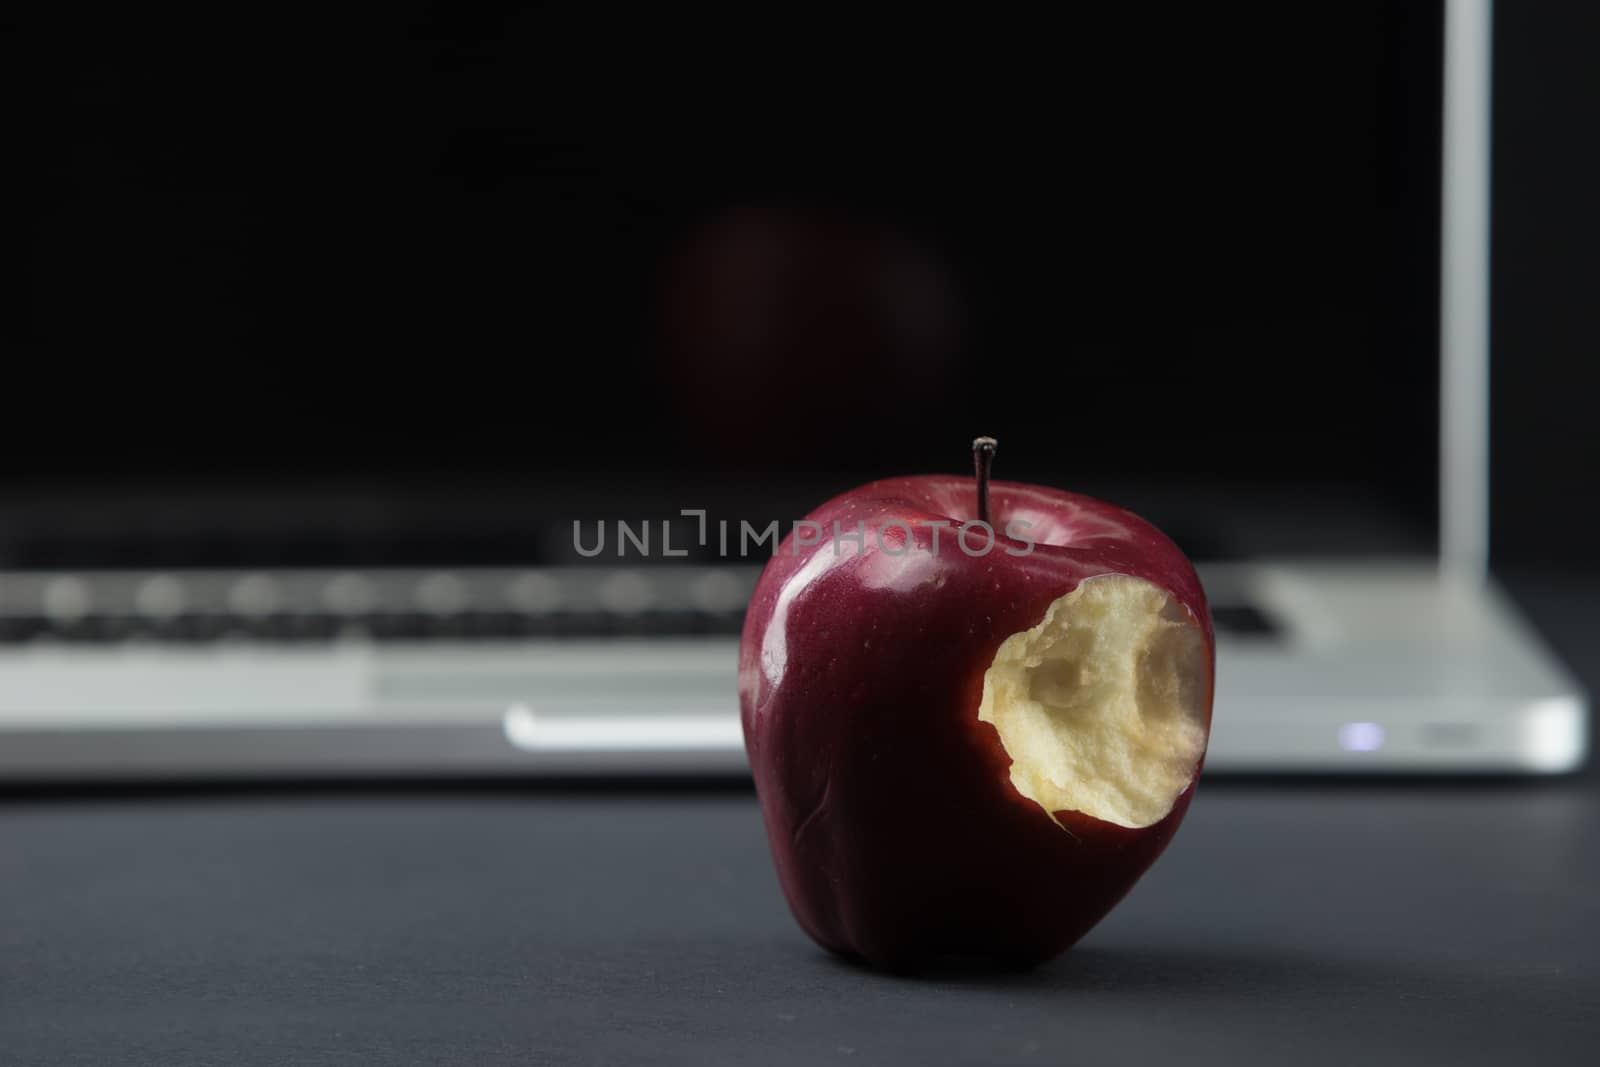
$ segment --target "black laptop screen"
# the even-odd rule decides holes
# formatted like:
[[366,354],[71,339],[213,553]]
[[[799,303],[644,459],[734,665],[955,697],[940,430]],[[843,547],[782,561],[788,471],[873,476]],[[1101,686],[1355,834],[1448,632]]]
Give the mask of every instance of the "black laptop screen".
[[[575,481],[611,488],[838,486],[882,474],[962,467],[972,434],[998,436],[1004,476],[1155,498],[1169,487],[1219,503],[1260,488],[1366,499],[1420,530],[1432,529],[1436,456],[1439,20],[1428,4],[1342,4],[1097,18],[1034,26],[1016,18],[806,28],[807,45],[775,16],[740,27],[669,27],[627,46],[546,14],[510,6],[492,17],[418,5],[306,22],[230,8],[178,25],[142,12],[51,31],[49,101],[28,130],[15,303],[6,316],[0,491],[25,526],[30,502],[116,496],[124,511],[189,490],[305,494],[305,526],[319,522],[314,501],[356,486],[374,502],[475,485],[500,499]],[[204,526],[203,493],[188,513]]]

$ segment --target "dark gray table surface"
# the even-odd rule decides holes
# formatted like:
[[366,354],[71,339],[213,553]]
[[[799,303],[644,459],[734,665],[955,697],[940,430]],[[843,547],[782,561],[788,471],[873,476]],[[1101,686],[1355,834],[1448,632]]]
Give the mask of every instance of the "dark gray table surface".
[[[1108,920],[1061,960],[1026,975],[889,978],[840,963],[814,948],[791,922],[776,886],[753,796],[742,790],[436,790],[10,797],[0,802],[0,1063],[186,1064],[317,1063],[1151,1063],[1593,1063],[1600,1037],[1600,794],[1592,774],[1552,783],[1206,783],[1175,845]],[[1593,685],[1600,637],[1570,582],[1516,588]]]

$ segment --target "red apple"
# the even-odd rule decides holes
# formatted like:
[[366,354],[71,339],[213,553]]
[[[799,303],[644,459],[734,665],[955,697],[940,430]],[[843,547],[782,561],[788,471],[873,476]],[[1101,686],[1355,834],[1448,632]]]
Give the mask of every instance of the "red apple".
[[[1065,491],[986,479],[993,441],[979,439],[979,479],[945,476],[893,478],[862,486],[820,506],[786,538],[758,581],[742,634],[739,680],[744,737],[781,886],[798,923],[827,949],[892,969],[912,969],[952,956],[1026,966],[1051,958],[1077,941],[1119,901],[1168,844],[1188,808],[1204,756],[1211,718],[1215,638],[1201,583],[1181,551],[1152,525],[1111,504]],[[995,536],[973,523],[988,517]]]

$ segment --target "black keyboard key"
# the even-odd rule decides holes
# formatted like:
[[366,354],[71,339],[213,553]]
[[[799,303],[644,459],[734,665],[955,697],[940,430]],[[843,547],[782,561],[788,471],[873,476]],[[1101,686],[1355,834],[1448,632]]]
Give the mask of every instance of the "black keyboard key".
[[383,641],[404,640],[418,640],[440,635],[432,617],[422,613],[408,612],[381,612],[368,614],[351,620],[352,627],[366,633],[374,639]]
[[1264,640],[1280,640],[1283,635],[1282,627],[1274,620],[1253,605],[1241,603],[1228,604],[1212,604],[1211,610],[1215,631],[1231,637]]
[[724,636],[740,636],[745,618],[743,610],[733,612],[711,612],[699,613],[699,632],[706,634]]
[[530,631],[528,616],[521,613],[508,611],[472,611],[461,613],[457,618],[457,626],[462,637],[476,639],[511,639],[525,637]]
[[9,616],[0,618],[0,643],[14,644],[28,642],[49,632],[49,621],[42,618],[34,617]]
[[277,643],[298,643],[330,641],[339,634],[345,623],[337,616],[313,613],[275,613],[268,615],[235,619],[229,632],[251,639]]
[[0,619],[0,643],[18,643],[42,639],[71,643],[104,644],[127,640],[135,630],[134,620],[127,616],[88,615],[73,618],[55,619],[43,616],[9,617]]
[[568,611],[550,615],[544,635],[559,638],[582,638],[623,636],[627,627],[626,616],[611,612],[593,611]]
[[231,631],[233,624],[228,616],[217,614],[183,614],[149,621],[149,634],[157,640],[184,644],[207,643],[219,640]]
[[73,643],[110,643],[126,639],[118,630],[115,624],[120,621],[116,616],[85,616],[71,619],[54,620],[46,619],[40,620],[44,628],[44,634],[53,639]]

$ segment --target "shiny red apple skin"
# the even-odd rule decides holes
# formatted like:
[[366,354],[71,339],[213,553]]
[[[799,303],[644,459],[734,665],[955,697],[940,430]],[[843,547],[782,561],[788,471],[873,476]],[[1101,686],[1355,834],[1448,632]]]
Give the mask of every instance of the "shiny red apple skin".
[[[1020,483],[991,482],[991,522],[998,534],[992,551],[978,559],[960,550],[955,527],[977,516],[973,478],[929,476],[880,480],[834,498],[807,517],[823,529],[819,544],[796,547],[792,532],[767,565],[756,587],[742,634],[738,679],[745,741],[780,884],[798,924],[824,948],[892,970],[914,970],[952,957],[1023,968],[1052,958],[1080,939],[1120,900],[1169,843],[1193,798],[1193,778],[1165,819],[1134,830],[1072,812],[1057,813],[1060,826],[1009,783],[1009,759],[993,726],[977,719],[984,675],[1004,639],[1038,624],[1051,603],[1091,576],[1122,573],[1152,581],[1185,606],[1205,636],[1207,674],[1214,676],[1214,633],[1202,586],[1183,553],[1153,526],[1123,509],[1089,497]],[[859,519],[867,531],[863,548],[850,539],[833,548],[833,524],[853,535]],[[1034,524],[1014,531],[1035,542],[1031,551],[1003,531],[1018,520]],[[894,556],[878,540],[899,552],[904,531],[895,521],[910,527],[913,549]],[[980,529],[967,540],[975,553],[987,542]],[[1212,677],[1207,677],[1205,711],[1209,732]]]

